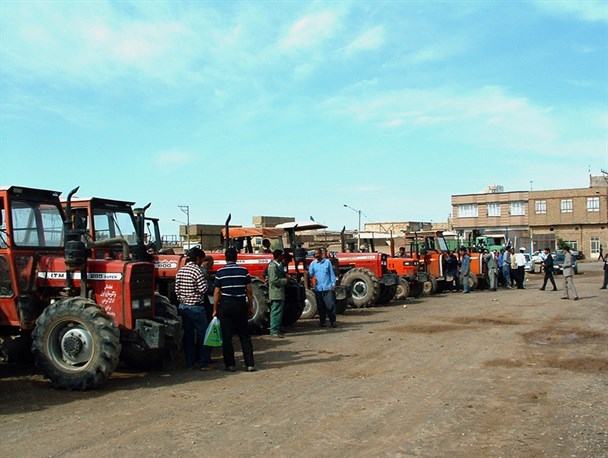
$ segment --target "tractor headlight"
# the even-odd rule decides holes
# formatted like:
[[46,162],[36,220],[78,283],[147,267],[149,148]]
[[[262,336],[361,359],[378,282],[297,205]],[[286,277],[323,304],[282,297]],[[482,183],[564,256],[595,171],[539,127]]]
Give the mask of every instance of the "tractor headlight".
[[141,299],[133,299],[131,305],[133,310],[138,310],[141,306]]
[[144,298],[143,301],[143,308],[151,308],[152,306],[152,299],[150,298]]

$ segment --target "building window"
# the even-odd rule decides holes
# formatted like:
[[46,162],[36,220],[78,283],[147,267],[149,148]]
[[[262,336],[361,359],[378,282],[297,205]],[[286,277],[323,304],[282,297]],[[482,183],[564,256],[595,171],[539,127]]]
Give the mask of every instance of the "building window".
[[487,213],[488,217],[497,217],[501,216],[501,210],[500,203],[488,203],[487,208]]
[[572,213],[573,211],[572,199],[562,199],[560,205],[561,213]]
[[599,212],[599,197],[590,197],[592,198],[587,198],[587,211],[590,212]]
[[546,200],[538,200],[536,201],[535,202],[535,214],[546,214],[547,212],[547,204]]
[[510,205],[510,212],[511,216],[524,216],[525,214],[525,202],[512,202]]
[[591,237],[590,242],[590,252],[591,256],[598,256],[600,253],[600,249],[601,245],[599,237]]
[[574,251],[578,251],[578,241],[576,240],[571,240],[569,241],[565,241],[565,243],[570,249]]
[[475,204],[466,204],[464,205],[459,205],[458,208],[458,217],[462,218],[471,217],[478,217],[478,206]]

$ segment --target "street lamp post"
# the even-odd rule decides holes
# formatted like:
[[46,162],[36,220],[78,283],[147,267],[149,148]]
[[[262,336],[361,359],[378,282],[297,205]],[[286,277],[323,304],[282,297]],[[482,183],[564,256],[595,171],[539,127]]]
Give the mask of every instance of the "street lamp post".
[[186,238],[188,249],[190,248],[190,236],[189,225],[190,227],[189,218],[189,206],[187,205],[178,205],[179,209],[184,213],[185,213],[187,218],[186,227]]
[[354,208],[346,204],[343,204],[343,206],[357,213],[358,213],[358,250],[362,249],[361,248],[361,235],[360,237],[361,229],[361,215],[362,211]]

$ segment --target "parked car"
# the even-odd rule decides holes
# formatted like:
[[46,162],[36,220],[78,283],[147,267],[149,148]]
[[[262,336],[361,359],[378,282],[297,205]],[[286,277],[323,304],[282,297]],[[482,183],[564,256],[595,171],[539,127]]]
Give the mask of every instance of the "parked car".
[[524,267],[525,272],[534,273],[536,272],[536,265],[532,258],[531,254],[529,253],[524,253],[524,255],[526,259],[526,263]]
[[[562,273],[563,275],[563,264],[565,259],[565,255],[563,252],[559,252],[553,255],[554,259],[554,273]],[[572,256],[573,268],[574,274],[578,274],[578,266],[577,261],[575,256]]]
[[536,251],[532,253],[531,257],[534,264],[536,264],[541,265],[544,260],[546,256],[544,252],[545,251]]

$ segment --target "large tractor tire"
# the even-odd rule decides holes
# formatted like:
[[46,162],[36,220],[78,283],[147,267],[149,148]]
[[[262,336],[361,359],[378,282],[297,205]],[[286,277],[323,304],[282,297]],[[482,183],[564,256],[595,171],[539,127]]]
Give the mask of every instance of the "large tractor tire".
[[420,296],[423,292],[424,286],[423,282],[417,281],[417,280],[411,284],[410,287],[410,291],[409,296],[412,297],[416,298]]
[[336,313],[340,315],[344,314],[349,304],[349,299],[342,299],[336,301]]
[[468,281],[469,285],[471,291],[476,290],[479,286],[479,280],[477,276],[474,273],[470,272],[466,278],[462,275],[460,275],[460,284],[463,285],[465,281]]
[[171,339],[167,344],[167,348],[171,357],[174,353],[180,350],[182,346],[183,336],[182,318],[179,314],[177,306],[170,302],[170,299],[155,292],[155,316],[178,321],[180,323],[179,334],[173,337],[167,337],[167,339]]
[[269,329],[269,307],[267,290],[267,286],[262,282],[258,280],[254,280],[251,285],[253,294],[253,314],[248,320],[250,332],[254,334],[263,334]]
[[285,300],[283,312],[282,323],[283,326],[292,326],[301,318],[306,300],[305,288],[294,280],[288,281],[285,291]]
[[341,283],[351,288],[352,294],[350,301],[354,307],[359,308],[370,306],[377,302],[380,294],[380,284],[377,278],[368,269],[362,268],[353,268],[344,275]]
[[317,304],[315,295],[313,290],[306,289],[306,296],[304,309],[300,318],[301,319],[310,319],[317,315]]
[[382,305],[387,304],[394,299],[397,289],[397,285],[393,285],[389,286],[381,285],[381,291],[378,299],[375,304]]
[[429,276],[427,280],[423,283],[423,293],[424,295],[428,295],[435,294],[438,290],[438,285],[437,280],[433,277]]
[[407,298],[410,294],[410,286],[408,281],[404,278],[400,277],[398,283],[396,287],[395,300],[402,300]]
[[46,377],[52,381],[54,387],[72,390],[85,390],[94,388],[106,381],[118,365],[121,349],[119,329],[113,325],[111,318],[93,301],[79,297],[62,299],[47,307],[39,317],[32,335],[33,339],[32,349],[35,355],[36,363]]
[[32,340],[31,333],[24,333],[26,334],[15,336],[8,336],[0,337],[0,362],[15,363],[27,363],[31,364],[34,360],[34,356],[32,352]]

